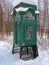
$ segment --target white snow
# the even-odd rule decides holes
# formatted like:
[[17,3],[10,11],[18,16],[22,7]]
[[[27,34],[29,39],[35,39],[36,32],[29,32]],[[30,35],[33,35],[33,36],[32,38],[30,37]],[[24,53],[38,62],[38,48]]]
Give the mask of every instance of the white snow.
[[16,10],[17,12],[22,11],[26,11],[30,8],[26,7],[28,8],[20,7],[18,8],[16,8]]
[[19,3],[24,2],[25,3],[37,5],[37,0],[14,0],[12,4],[13,6],[14,7],[18,5]]
[[0,41],[0,65],[49,65],[49,48],[46,52],[46,50],[44,51],[40,51],[42,50],[38,48],[38,51],[39,55],[36,59],[32,59],[31,61],[31,59],[27,61],[25,61],[21,59],[19,59],[19,53],[12,55],[11,51],[12,53],[12,46],[9,44],[2,41]]
[[40,14],[40,12],[39,11],[35,11],[36,14]]

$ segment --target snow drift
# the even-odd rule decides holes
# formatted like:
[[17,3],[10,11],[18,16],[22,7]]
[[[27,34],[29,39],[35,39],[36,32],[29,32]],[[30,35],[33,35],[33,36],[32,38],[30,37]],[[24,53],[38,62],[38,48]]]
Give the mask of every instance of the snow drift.
[[49,65],[49,48],[46,52],[46,50],[44,51],[40,51],[42,50],[38,48],[38,50],[39,56],[37,58],[28,60],[29,61],[24,61],[21,59],[19,59],[19,54],[17,53],[13,55],[12,55],[11,51],[12,53],[12,46],[9,44],[1,41],[0,44],[0,65]]

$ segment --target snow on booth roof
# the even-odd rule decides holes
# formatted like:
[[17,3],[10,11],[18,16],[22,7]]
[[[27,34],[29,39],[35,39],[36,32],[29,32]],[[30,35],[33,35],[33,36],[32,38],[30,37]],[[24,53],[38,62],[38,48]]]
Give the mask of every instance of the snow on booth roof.
[[[25,7],[27,8],[21,7],[17,8],[16,9],[17,12],[22,11],[26,11],[31,7]],[[35,11],[36,14],[39,14],[39,11]]]
[[26,7],[28,8],[20,7],[18,8],[16,8],[16,10],[17,12],[22,11],[26,11],[30,8]]
[[12,4],[13,6],[14,7],[21,3],[22,2],[29,4],[36,5],[37,5],[37,0],[14,0]]

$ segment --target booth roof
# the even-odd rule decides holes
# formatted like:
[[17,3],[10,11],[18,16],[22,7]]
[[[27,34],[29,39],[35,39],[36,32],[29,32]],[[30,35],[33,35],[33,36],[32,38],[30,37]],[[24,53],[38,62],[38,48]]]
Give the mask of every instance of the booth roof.
[[[27,8],[21,7],[17,8],[15,8],[16,12],[22,11],[25,12],[31,7],[25,7]],[[35,10],[35,14],[40,14],[38,10]],[[11,15],[13,15],[13,11],[12,10]]]
[[12,4],[13,6],[14,7],[21,3],[22,2],[29,4],[36,5],[37,5],[37,0],[14,0]]

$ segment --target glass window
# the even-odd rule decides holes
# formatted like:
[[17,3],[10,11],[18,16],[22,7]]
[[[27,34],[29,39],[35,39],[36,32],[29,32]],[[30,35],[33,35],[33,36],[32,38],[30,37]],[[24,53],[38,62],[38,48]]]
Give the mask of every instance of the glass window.
[[28,20],[34,20],[35,18],[32,14],[31,12],[27,12],[23,17],[23,19]]
[[17,14],[16,13],[15,20],[20,20],[20,16],[21,15]]
[[32,26],[27,26],[26,37],[28,39],[32,39]]

